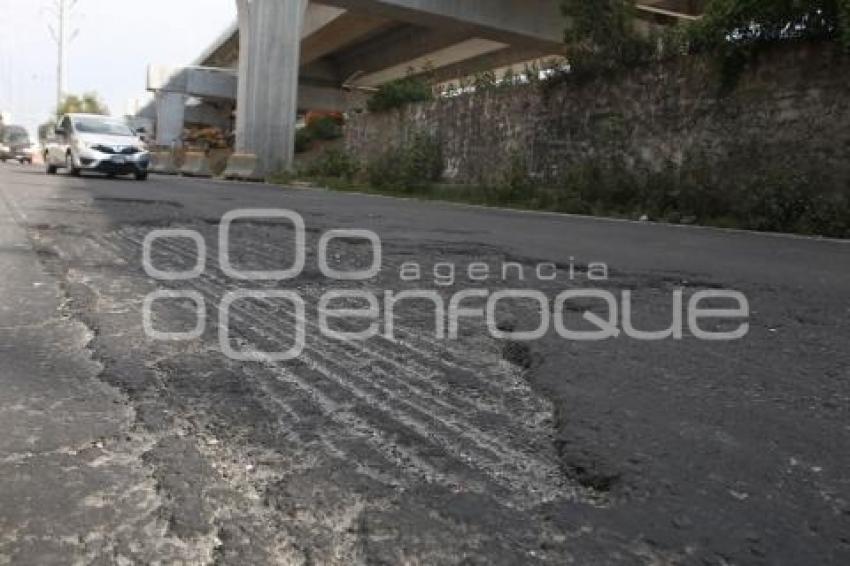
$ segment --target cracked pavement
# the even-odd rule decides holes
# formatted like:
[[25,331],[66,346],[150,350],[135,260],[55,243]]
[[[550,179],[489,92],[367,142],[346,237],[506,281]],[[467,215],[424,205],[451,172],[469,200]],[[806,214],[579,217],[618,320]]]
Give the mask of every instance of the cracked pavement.
[[[844,564],[850,561],[850,249],[849,243],[496,210],[270,186],[158,177],[144,183],[96,178],[48,177],[35,167],[0,166],[0,455],[0,564]],[[307,346],[297,361],[274,363],[236,362],[219,352],[216,307],[226,293],[247,286],[224,275],[216,261],[218,223],[223,214],[236,208],[288,208],[304,216],[309,253],[303,275],[285,284],[251,283],[251,287],[298,290],[313,313],[323,292],[351,288],[372,292],[427,288],[446,296],[467,289],[537,288],[549,295],[587,285],[586,264],[603,261],[612,268],[609,280],[592,285],[635,294],[635,318],[649,329],[669,325],[671,292],[726,288],[745,292],[752,306],[750,334],[736,343],[694,341],[572,343],[551,335],[527,345],[494,340],[475,320],[463,323],[458,341],[439,341],[433,334],[429,305],[413,301],[398,315],[398,340],[336,341],[322,337],[309,319]],[[316,269],[316,243],[324,231],[342,228],[374,230],[383,240],[383,270],[374,281],[348,283],[327,281]],[[189,229],[202,233],[209,249],[206,272],[194,281],[154,282],[142,269],[142,242],[156,228]],[[145,337],[141,313],[144,296],[157,289],[194,291],[204,297],[210,319],[200,339],[161,343]],[[269,349],[292,343],[295,314],[286,304],[245,300],[232,308],[230,335],[236,346]],[[398,270],[411,260],[429,268],[439,263],[533,266],[555,261],[559,277],[554,281],[472,281],[459,273],[453,285],[439,286],[432,276],[417,284],[401,280]],[[284,222],[260,221],[234,226],[232,252],[238,265],[265,270],[286,262],[294,234]],[[156,244],[156,266],[177,271],[190,268],[197,259],[192,241],[175,239]],[[156,328],[179,330],[194,326],[194,306],[177,301],[154,311]],[[332,261],[344,270],[368,266],[371,254],[361,241],[336,241]],[[499,314],[503,329],[532,327],[537,311],[527,306]]]

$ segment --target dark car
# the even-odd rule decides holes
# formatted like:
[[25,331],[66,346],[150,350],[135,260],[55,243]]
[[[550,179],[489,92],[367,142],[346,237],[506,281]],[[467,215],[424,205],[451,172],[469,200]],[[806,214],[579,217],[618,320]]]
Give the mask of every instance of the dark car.
[[30,140],[28,132],[23,127],[11,125],[7,126],[0,125],[0,161],[5,162],[8,160],[16,160],[22,163],[32,163],[32,144]]

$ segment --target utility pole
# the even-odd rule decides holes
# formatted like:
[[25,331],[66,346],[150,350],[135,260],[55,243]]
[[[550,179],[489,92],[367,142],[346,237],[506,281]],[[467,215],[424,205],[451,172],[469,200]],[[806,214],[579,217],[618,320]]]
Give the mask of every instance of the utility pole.
[[57,30],[50,26],[50,31],[57,45],[57,73],[56,96],[56,105],[57,109],[61,105],[63,98],[67,93],[68,53],[68,45],[70,41],[76,34],[70,34],[69,26],[71,13],[78,0],[55,0],[55,6],[58,18],[58,26]]
[[59,20],[57,66],[57,108],[61,105],[63,96],[67,90],[66,76],[67,68],[67,62],[66,58],[67,46],[66,34],[67,26],[67,9],[66,0],[58,0],[59,4]]

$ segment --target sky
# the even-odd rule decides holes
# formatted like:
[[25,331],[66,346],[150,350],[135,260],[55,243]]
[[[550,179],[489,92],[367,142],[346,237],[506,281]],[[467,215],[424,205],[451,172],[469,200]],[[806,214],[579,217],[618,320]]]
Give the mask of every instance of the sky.
[[[113,114],[123,115],[132,98],[147,100],[148,94],[145,89],[146,71],[148,64],[183,65],[190,63],[236,19],[236,0],[77,0],[71,19],[71,30],[78,32],[69,49],[68,87],[69,93],[97,92]],[[49,30],[51,24],[56,27],[56,0],[0,0],[0,111],[11,114],[12,122],[27,127],[34,135],[38,125],[47,120],[55,106],[56,86],[57,48]]]

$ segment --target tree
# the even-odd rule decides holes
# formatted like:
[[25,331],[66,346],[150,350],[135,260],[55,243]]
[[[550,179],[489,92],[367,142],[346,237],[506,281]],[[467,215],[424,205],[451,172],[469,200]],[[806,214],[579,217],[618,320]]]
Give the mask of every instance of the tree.
[[841,41],[850,46],[850,1],[846,0],[711,0],[706,6],[704,18],[690,26],[689,38],[695,48],[705,50],[734,48],[741,44],[773,43],[779,41],[799,39],[819,39]]
[[696,21],[673,27],[653,38],[636,32],[634,0],[561,0],[563,13],[570,20],[565,35],[570,63],[574,71],[589,71],[593,72],[652,61],[658,56],[658,43],[665,46],[664,53],[714,53],[720,56],[726,68],[732,71],[739,67],[761,47],[790,40],[821,40],[841,42],[850,51],[850,0],[703,0],[703,17]]
[[637,14],[633,0],[562,0],[562,12],[568,18],[569,24],[565,32],[565,38],[568,48],[568,59],[574,72],[600,72],[621,66],[647,62],[653,58],[656,47],[652,40],[639,32],[635,22]]
[[64,96],[62,102],[56,110],[57,117],[71,113],[80,113],[105,115],[109,114],[108,107],[102,102],[97,94],[93,92],[85,93],[81,96],[73,95],[68,95]]

